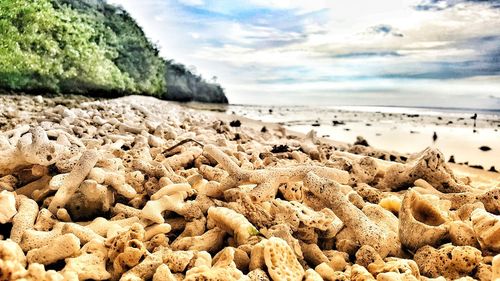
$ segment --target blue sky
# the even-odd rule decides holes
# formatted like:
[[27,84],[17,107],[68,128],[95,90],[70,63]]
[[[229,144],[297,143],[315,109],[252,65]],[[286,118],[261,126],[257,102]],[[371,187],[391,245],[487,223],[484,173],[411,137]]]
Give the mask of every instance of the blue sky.
[[266,0],[231,1],[225,0],[108,0],[108,2],[121,5],[138,21],[152,41],[160,46],[162,55],[189,66],[209,80],[215,75],[225,89],[231,103],[252,103],[281,102],[286,103],[373,104],[500,108],[500,1],[442,0]]

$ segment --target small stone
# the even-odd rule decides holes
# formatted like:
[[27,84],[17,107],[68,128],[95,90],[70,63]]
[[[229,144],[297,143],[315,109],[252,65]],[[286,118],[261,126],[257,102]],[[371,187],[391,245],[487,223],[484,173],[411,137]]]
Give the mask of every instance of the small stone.
[[492,149],[488,146],[481,146],[478,148],[482,151],[489,151]]
[[241,126],[241,122],[238,120],[232,120],[234,121],[230,121],[229,125],[232,127],[239,127]]

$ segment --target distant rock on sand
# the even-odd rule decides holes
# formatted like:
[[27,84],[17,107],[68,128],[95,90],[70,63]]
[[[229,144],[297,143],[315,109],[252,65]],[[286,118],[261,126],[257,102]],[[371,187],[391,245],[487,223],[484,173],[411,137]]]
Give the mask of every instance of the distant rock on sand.
[[488,146],[482,146],[478,148],[482,151],[489,151],[492,149]]
[[356,145],[369,146],[368,142],[361,136],[357,136],[357,138],[355,142],[354,141],[354,145]]
[[450,163],[455,163],[455,160],[454,155],[451,155],[448,161]]

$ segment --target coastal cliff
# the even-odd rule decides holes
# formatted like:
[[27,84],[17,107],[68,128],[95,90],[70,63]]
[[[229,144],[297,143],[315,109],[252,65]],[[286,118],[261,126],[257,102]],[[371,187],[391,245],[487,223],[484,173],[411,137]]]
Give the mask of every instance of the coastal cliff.
[[205,81],[201,77],[194,74],[191,71],[187,70],[185,66],[168,60],[166,66],[167,68],[166,73],[167,91],[170,98],[177,101],[193,101],[217,103],[228,103],[228,101],[221,86],[215,83],[209,83]]
[[185,70],[184,66],[162,58],[156,46],[152,44],[136,21],[122,8],[111,5],[101,0],[39,0],[27,2],[22,0],[13,0],[0,2],[0,89],[9,92],[20,92],[40,94],[47,93],[60,93],[81,94],[90,96],[113,97],[134,94],[150,95],[163,99],[181,101],[195,101],[228,103],[221,85],[208,82],[201,77]]

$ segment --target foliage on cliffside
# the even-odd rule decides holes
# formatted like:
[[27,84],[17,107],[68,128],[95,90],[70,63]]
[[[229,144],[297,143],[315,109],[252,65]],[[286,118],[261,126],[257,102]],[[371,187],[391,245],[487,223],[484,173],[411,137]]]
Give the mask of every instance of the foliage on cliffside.
[[194,74],[185,67],[184,65],[175,63],[172,61],[167,61],[167,66],[166,77],[168,88],[168,94],[173,100],[184,101],[189,101],[194,100],[193,97],[196,97],[195,101],[203,102],[228,103],[228,101],[223,90],[219,84],[205,82],[200,76]]
[[[210,84],[189,72],[179,73],[171,70],[171,63],[160,57],[158,50],[147,38],[142,30],[128,13],[124,9],[110,5],[101,0],[0,0],[0,88],[5,90],[29,92],[74,93],[104,96],[116,96],[130,94],[144,94],[166,99],[183,100],[195,100],[213,102],[227,101],[220,86]],[[168,80],[172,82],[172,86],[167,85]]]

